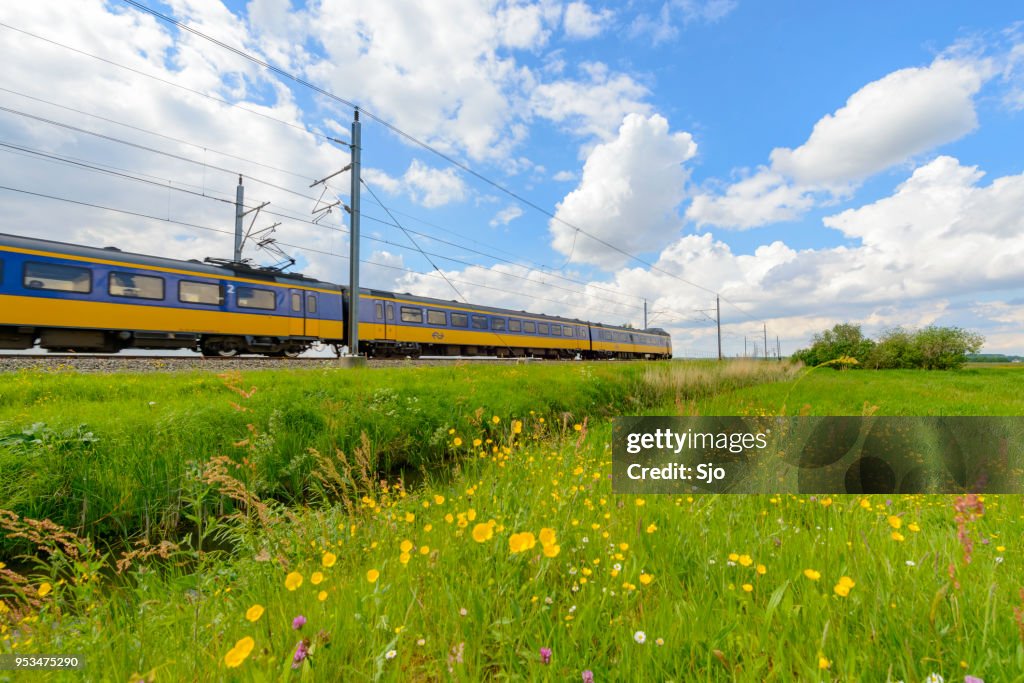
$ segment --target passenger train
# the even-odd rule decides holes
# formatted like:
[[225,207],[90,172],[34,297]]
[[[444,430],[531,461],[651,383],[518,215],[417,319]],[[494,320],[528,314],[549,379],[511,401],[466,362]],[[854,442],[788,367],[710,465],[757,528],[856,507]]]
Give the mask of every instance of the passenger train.
[[[206,355],[231,356],[244,353],[295,357],[315,344],[347,346],[345,319],[349,316],[347,288],[306,277],[233,263],[186,261],[124,252],[114,247],[99,248],[0,234],[0,349],[30,349],[37,344],[45,350],[112,353],[125,349],[191,349]],[[360,352],[371,357],[467,356],[654,359],[672,357],[671,337],[661,329],[639,330],[565,318],[361,288],[358,309]]]

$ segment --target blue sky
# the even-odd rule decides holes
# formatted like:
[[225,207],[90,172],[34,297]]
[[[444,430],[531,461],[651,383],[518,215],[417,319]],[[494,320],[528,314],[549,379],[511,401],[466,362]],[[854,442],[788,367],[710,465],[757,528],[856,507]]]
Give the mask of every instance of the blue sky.
[[[175,0],[147,5],[361,105],[557,216],[555,221],[366,120],[363,126],[365,179],[404,226],[426,234],[415,238],[458,289],[454,292],[397,227],[385,225],[386,213],[364,192],[365,285],[616,323],[642,324],[642,302],[688,356],[713,352],[714,334],[702,313],[722,293],[726,354],[742,353],[744,337],[779,336],[785,353],[807,343],[811,334],[840,321],[858,322],[871,334],[893,326],[958,325],[980,330],[992,351],[1024,352],[1021,202],[1024,198],[1020,127],[1024,98],[1024,16],[1015,2],[838,3],[683,0],[605,4],[594,2],[323,2]],[[279,209],[277,235],[307,273],[344,283],[347,251],[346,221],[338,212],[312,226],[309,183],[345,165],[346,151],[316,133],[346,136],[352,112],[117,1],[83,0],[73,17],[55,0],[0,7],[4,64],[2,106],[196,159],[192,164],[6,112],[0,118],[0,140],[24,146],[0,172],[2,185],[153,215],[151,220],[6,191],[0,230],[177,256],[229,255],[230,236],[180,223],[232,229],[230,207],[208,196],[233,197],[234,173],[247,176],[247,199]],[[209,195],[190,195],[70,166],[70,157]],[[231,107],[117,67],[111,61],[239,105]],[[629,260],[586,235],[611,243],[657,267]],[[330,188],[347,202],[347,177],[339,177]]]

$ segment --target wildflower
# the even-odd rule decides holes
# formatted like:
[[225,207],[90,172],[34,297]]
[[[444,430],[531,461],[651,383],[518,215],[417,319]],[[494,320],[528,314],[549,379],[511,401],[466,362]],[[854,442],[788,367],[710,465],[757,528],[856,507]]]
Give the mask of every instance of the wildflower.
[[648,585],[654,580],[654,576],[650,574],[641,573],[639,581],[644,585]]
[[655,642],[659,647],[664,645],[665,642],[663,638],[659,637],[660,638],[657,638]]
[[423,646],[427,643],[425,638],[421,638],[416,641],[417,646]]
[[411,551],[413,547],[413,543],[407,539],[400,542],[400,551],[403,553],[407,553]]
[[512,430],[514,434],[520,434],[522,431],[522,422],[518,420],[513,421],[513,426]]
[[560,552],[560,546],[556,544],[552,545],[544,546],[543,550],[543,554],[548,558],[552,558],[557,557]]
[[859,503],[861,508],[866,509],[870,509],[871,505],[867,498],[862,498]]
[[584,670],[582,673],[582,683],[594,683],[594,676],[592,670]]
[[463,607],[459,609],[459,612],[460,616],[465,617],[468,615],[468,610]]
[[[1004,548],[1006,547],[1001,545],[996,547],[996,551],[999,552],[1005,552],[1006,548]],[[2,568],[2,565],[0,565],[0,568]]]
[[909,567],[915,567],[917,563],[913,560],[906,560],[905,564]]
[[496,415],[492,417],[492,423],[496,425],[500,423],[501,419],[499,416]]
[[406,552],[400,554],[399,558],[401,565],[407,565],[411,558],[410,554]]
[[646,532],[649,534],[656,532],[658,528],[655,523],[651,523],[646,529]]
[[254,647],[255,643],[252,637],[246,636],[236,642],[235,646],[225,655],[225,665],[229,668],[235,668],[241,665],[249,655]]
[[641,498],[637,498],[636,500],[635,498],[635,505],[638,507],[644,506],[646,502],[645,499]]
[[453,446],[458,447],[462,445],[462,439],[458,437],[456,437],[453,441]]
[[479,543],[483,543],[489,540],[493,537],[493,526],[487,523],[480,523],[475,525],[472,532],[472,536],[475,541]]
[[264,607],[258,604],[255,604],[246,611],[246,619],[251,622],[255,622],[259,620],[262,616],[264,612]]
[[936,673],[931,673],[924,679],[924,683],[944,683],[944,678],[940,674]]
[[636,631],[633,637],[634,641],[639,644],[644,644],[646,641],[646,634],[642,631]]
[[312,574],[310,580],[313,585],[318,585],[324,580],[324,576],[322,572],[317,571]]
[[541,663],[546,665],[550,663],[551,658],[552,654],[552,650],[546,647],[542,647],[539,651],[541,660]]
[[891,537],[894,541],[901,542],[905,540],[905,538],[899,531],[894,531],[891,533]]
[[306,639],[302,639],[297,645],[293,658],[292,669],[299,669],[302,663],[308,656],[309,641]]
[[436,505],[442,505],[445,501],[445,497],[441,495],[435,495],[433,500]]
[[430,551],[430,550],[429,546],[424,545],[419,548],[419,553],[422,555],[428,555]]
[[397,652],[395,649],[391,649],[385,654],[385,658],[388,660],[392,660],[393,659],[397,656]]
[[888,518],[888,522],[891,527],[895,529],[900,529],[902,525],[902,519],[899,517],[891,514]]
[[747,567],[752,564],[752,558],[748,555],[741,555],[738,560],[740,565]]
[[323,567],[328,568],[332,567],[335,565],[337,558],[335,554],[330,552],[328,552],[323,555],[321,562]]
[[367,581],[371,583],[375,583],[378,579],[380,575],[379,571],[375,569],[371,569],[366,573],[366,577]]
[[580,432],[582,429],[582,425],[578,423],[576,425],[575,423],[573,429],[578,432]]
[[293,619],[292,626],[293,630],[298,630],[302,628],[306,623],[306,618],[302,615],[298,615]]
[[550,528],[542,528],[539,534],[539,539],[541,543],[545,547],[556,543],[556,534],[554,530]]
[[908,525],[908,529],[913,532],[919,532],[920,530],[920,526],[915,523],[911,523]]
[[739,559],[739,555],[736,553],[731,553],[727,556],[729,561],[734,563]]
[[834,588],[834,592],[841,597],[847,597],[851,589],[855,586],[855,582],[847,576],[842,576]]
[[534,535],[530,532],[520,532],[512,535],[509,540],[509,544],[510,550],[513,554],[523,552],[531,549],[535,546],[536,542]]
[[44,582],[39,586],[38,590],[38,594],[40,597],[44,597],[51,592],[52,588],[51,584],[48,582]]
[[984,683],[983,679],[970,675],[966,675],[964,679],[964,683]]
[[762,575],[766,574],[767,568],[766,570],[766,566],[762,564],[758,564],[756,568],[756,570],[757,574]]
[[817,581],[821,575],[818,571],[811,569],[805,569],[803,573],[805,577],[813,581]]
[[303,581],[303,576],[297,572],[291,572],[286,576],[285,586],[290,591],[294,591],[302,585]]
[[818,664],[818,668],[822,670],[829,669],[832,663],[831,661],[822,655],[823,656],[819,656]]
[[411,523],[415,521],[415,514],[410,512],[406,513],[405,518],[404,518],[406,522]]
[[748,593],[753,591],[753,585],[748,583],[747,584],[743,584],[742,587],[743,591],[748,592]]
[[326,591],[320,591],[317,596],[319,601],[323,602],[327,600],[328,595]]

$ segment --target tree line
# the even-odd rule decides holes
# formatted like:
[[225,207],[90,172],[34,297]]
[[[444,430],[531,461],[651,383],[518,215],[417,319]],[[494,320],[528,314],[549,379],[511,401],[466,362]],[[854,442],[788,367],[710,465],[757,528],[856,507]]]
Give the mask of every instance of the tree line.
[[878,369],[920,369],[935,370],[960,368],[967,360],[967,355],[977,353],[985,342],[982,335],[956,327],[928,326],[918,330],[910,330],[900,327],[885,330],[875,341],[864,335],[859,324],[843,323],[813,336],[811,348],[798,350],[792,357],[808,366],[829,365],[836,368],[851,367]]

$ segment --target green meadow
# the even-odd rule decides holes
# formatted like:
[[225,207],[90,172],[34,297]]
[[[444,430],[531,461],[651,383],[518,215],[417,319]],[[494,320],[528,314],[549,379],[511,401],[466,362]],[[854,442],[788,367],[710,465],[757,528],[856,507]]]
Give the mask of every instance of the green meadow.
[[85,671],[0,672],[0,680],[201,681],[471,681],[499,679],[537,681],[938,681],[1024,681],[1024,505],[1018,496],[631,496],[611,494],[610,417],[628,414],[839,414],[844,415],[1021,414],[1020,370],[976,367],[952,372],[802,370],[782,363],[583,364],[166,375],[0,374],[0,654],[82,655]]

